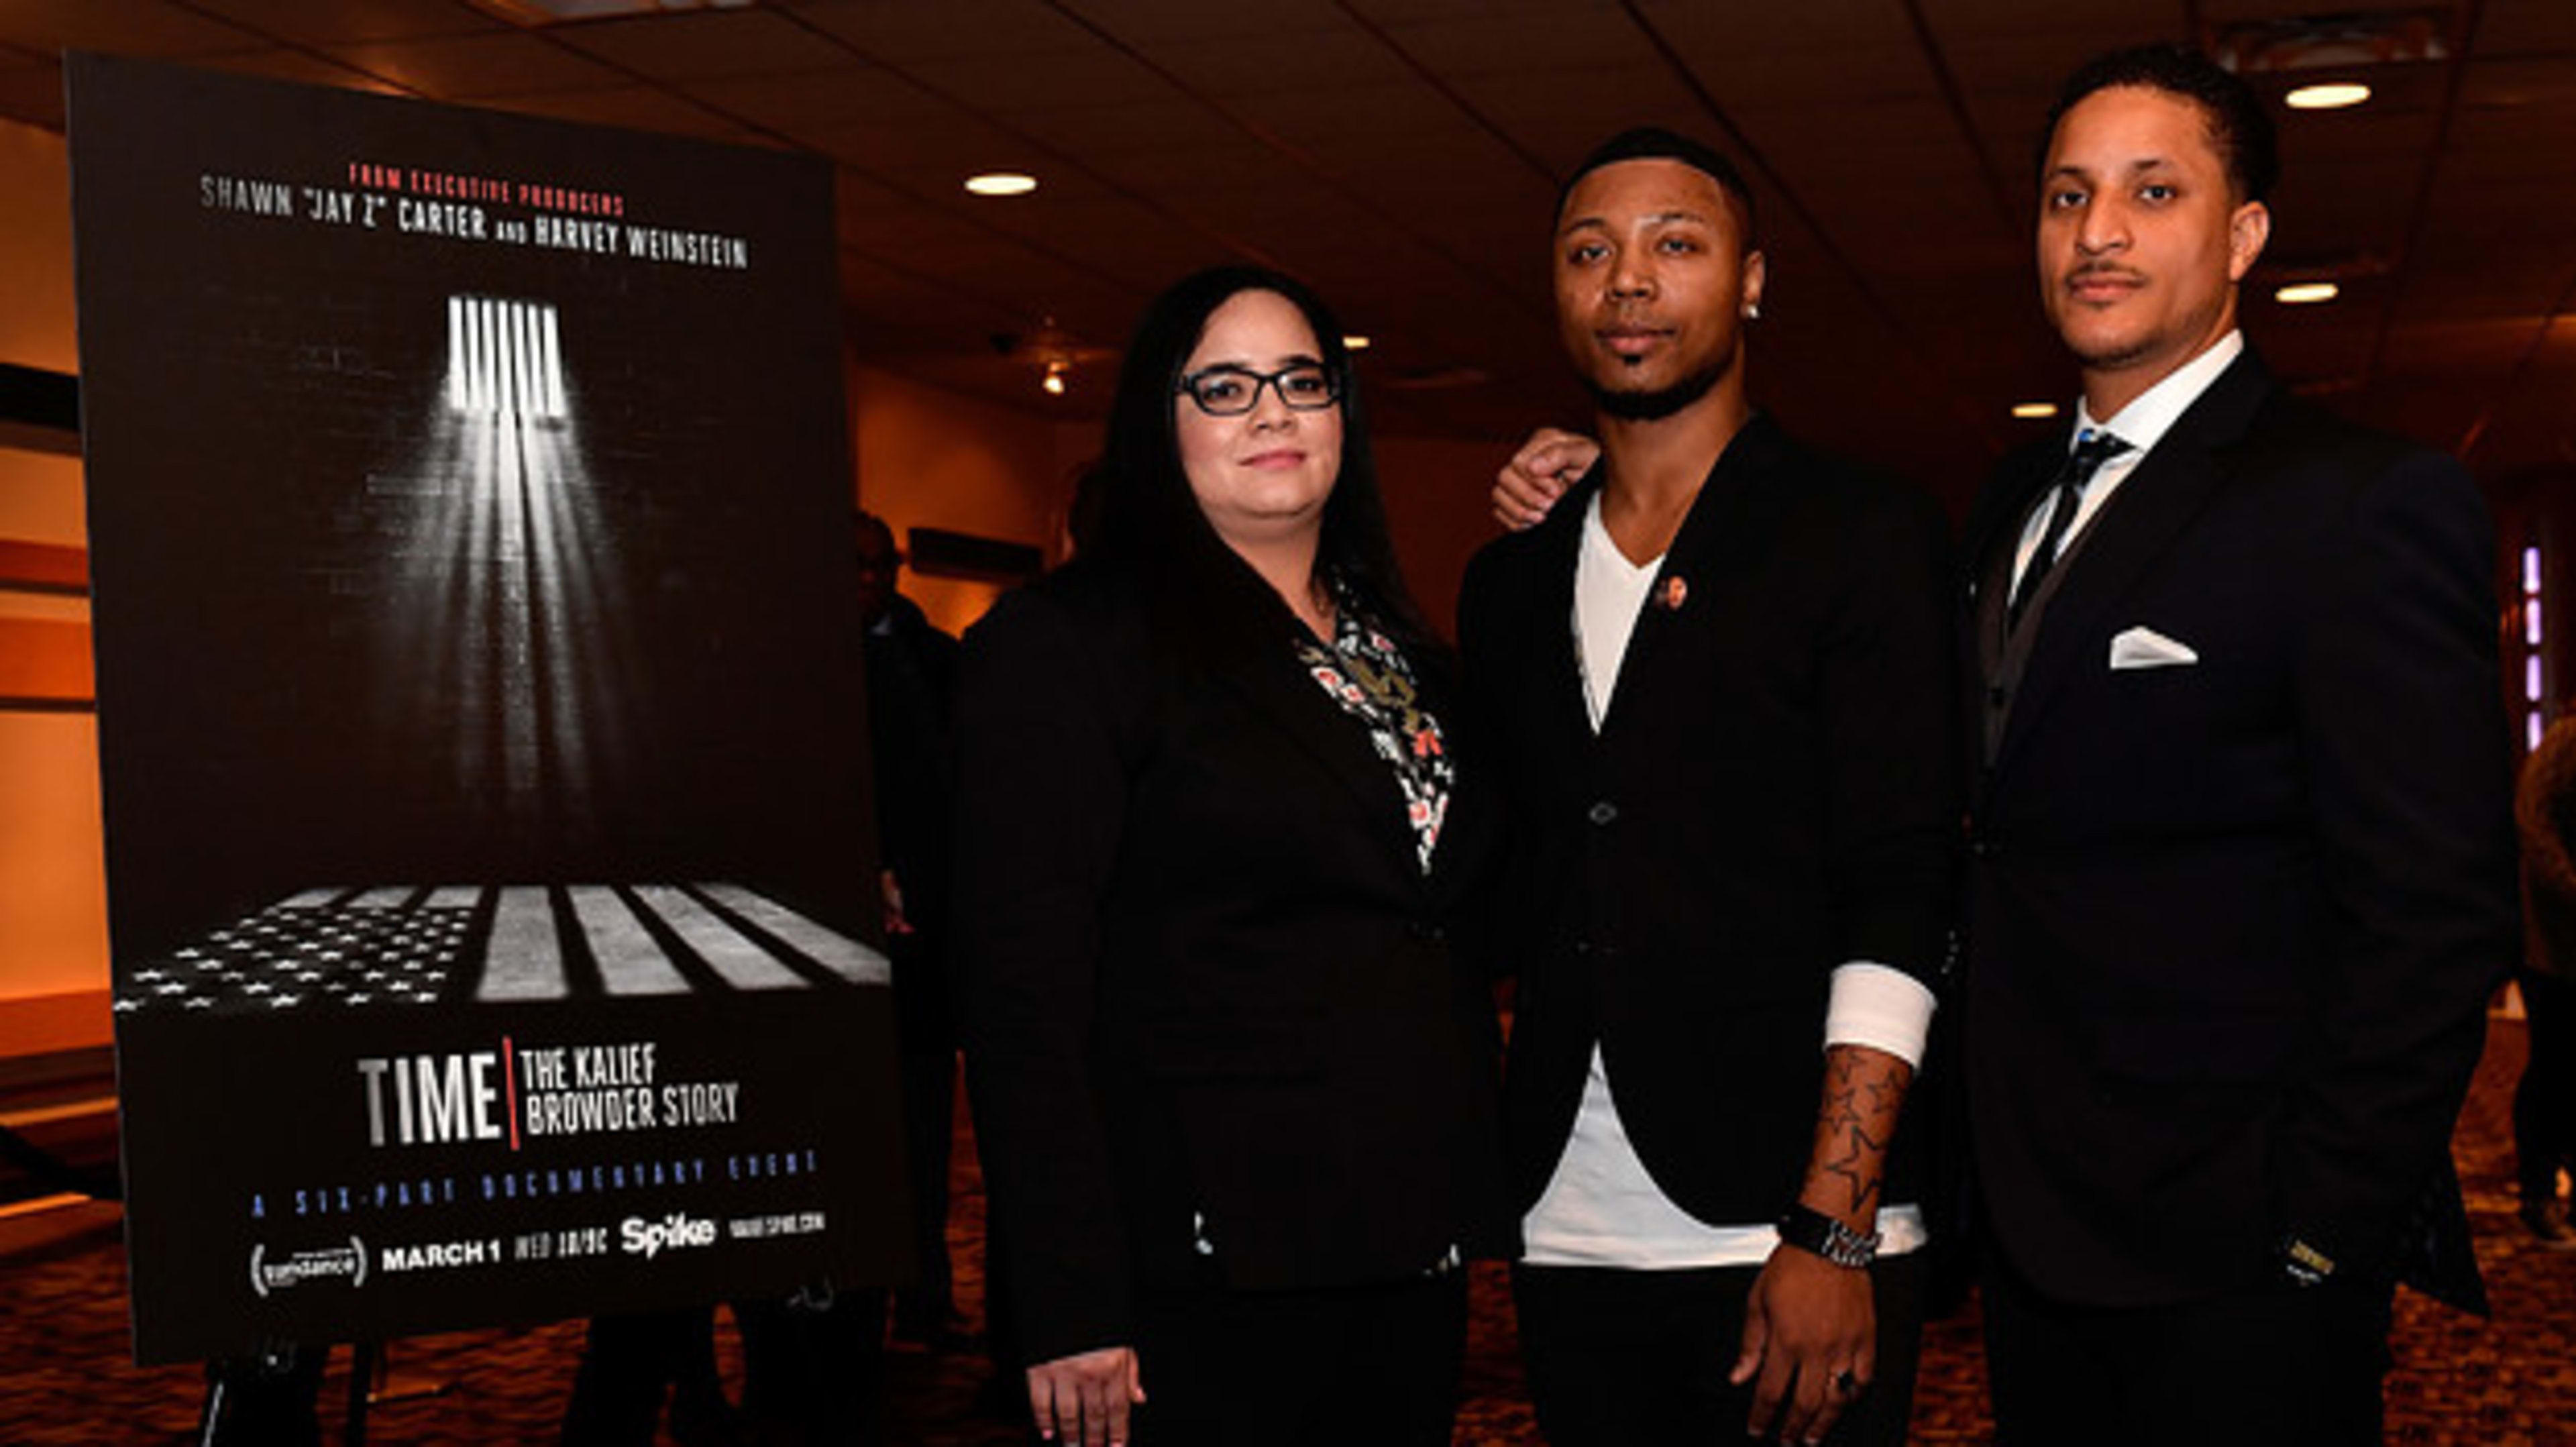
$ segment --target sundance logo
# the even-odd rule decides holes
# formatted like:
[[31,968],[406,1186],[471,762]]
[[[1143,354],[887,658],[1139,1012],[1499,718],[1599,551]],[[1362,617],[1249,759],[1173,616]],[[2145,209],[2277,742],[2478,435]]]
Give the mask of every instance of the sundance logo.
[[674,1212],[656,1222],[630,1216],[621,1223],[622,1248],[626,1254],[639,1254],[650,1260],[663,1250],[712,1246],[717,1240],[717,1223],[711,1219],[696,1219],[679,1212]]
[[250,1279],[255,1292],[264,1299],[277,1290],[290,1289],[315,1280],[345,1280],[353,1286],[364,1286],[367,1275],[367,1259],[362,1242],[353,1235],[347,1246],[300,1250],[272,1258],[265,1243],[254,1246],[250,1260]]

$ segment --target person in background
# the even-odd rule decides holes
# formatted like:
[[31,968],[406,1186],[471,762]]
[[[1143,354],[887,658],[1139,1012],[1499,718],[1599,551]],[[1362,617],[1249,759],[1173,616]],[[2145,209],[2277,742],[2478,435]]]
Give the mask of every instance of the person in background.
[[1683,136],[1643,129],[1612,138],[1582,164],[1562,195],[1555,233],[1556,308],[1568,355],[1594,398],[1601,455],[1547,524],[1484,548],[1469,569],[1459,614],[1471,695],[1492,736],[1511,821],[1507,900],[1519,991],[1506,1102],[1526,1252],[1515,1274],[1521,1340],[1540,1427],[1558,1447],[1737,1440],[1898,1444],[1906,1434],[1924,1286],[1916,1175],[1888,1154],[1934,1010],[1954,900],[1958,789],[1946,523],[1932,500],[1796,442],[1748,401],[1746,340],[1768,276],[1747,188],[1727,158]]
[[2519,1188],[2519,1220],[2536,1238],[2556,1246],[2576,1243],[2558,1204],[2561,1171],[2576,1167],[2576,1033],[2576,858],[2571,858],[2569,840],[2576,825],[2576,715],[2561,714],[2523,764],[2515,802],[2521,849],[2525,929],[2524,965],[2517,979],[2527,1021],[2528,1059],[2514,1096],[2512,1116]]
[[1509,1249],[1499,1182],[1497,1027],[1489,981],[1456,933],[1494,842],[1493,802],[1441,648],[1416,615],[1393,559],[1344,334],[1307,287],[1275,272],[1238,266],[1189,276],[1150,305],[1125,355],[1099,470],[1100,526],[1076,561],[1003,600],[967,635],[959,713],[957,957],[965,981],[968,1083],[1035,1416],[1044,1435],[1085,1444],[1448,1443],[1464,1341],[1464,1257]]
[[953,711],[958,645],[895,587],[905,559],[885,521],[863,510],[856,514],[855,534],[877,825],[889,956],[892,962],[919,1278],[893,1295],[892,1338],[898,1343],[956,1351],[972,1346],[956,1318],[946,1232],[959,1051],[946,953],[950,815],[953,808]]

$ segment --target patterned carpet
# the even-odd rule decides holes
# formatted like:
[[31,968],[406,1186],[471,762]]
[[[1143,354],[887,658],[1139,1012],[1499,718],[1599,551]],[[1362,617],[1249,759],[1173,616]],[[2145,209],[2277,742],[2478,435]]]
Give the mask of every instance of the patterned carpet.
[[[2389,1397],[2391,1442],[2411,1447],[2576,1447],[2576,1251],[2544,1249],[2521,1231],[2512,1214],[2507,1105],[2524,1047],[2519,1023],[2498,1022],[2454,1144],[2497,1313],[2481,1323],[2408,1296],[2401,1300]],[[168,1444],[184,1439],[194,1425],[201,1384],[193,1369],[136,1370],[127,1364],[123,1266],[112,1208],[77,1208],[0,1226],[0,1444]],[[531,1329],[464,1333],[403,1341],[390,1352],[394,1396],[368,1417],[368,1440],[388,1444],[551,1444],[582,1338],[578,1322]],[[887,1441],[933,1447],[1015,1443],[1025,1440],[974,1405],[987,1373],[977,1357],[895,1350],[887,1358]],[[1494,1447],[1538,1442],[1518,1373],[1506,1294],[1499,1272],[1482,1268],[1473,1281],[1475,1316],[1457,1443]],[[1914,1421],[1914,1441],[1928,1445],[1988,1442],[1973,1313],[1931,1328]],[[960,1149],[953,1230],[962,1306],[979,1310],[982,1203],[969,1150]],[[739,1381],[738,1355],[729,1321],[720,1328],[720,1356],[729,1380]],[[346,1402],[345,1352],[333,1361],[325,1401]]]

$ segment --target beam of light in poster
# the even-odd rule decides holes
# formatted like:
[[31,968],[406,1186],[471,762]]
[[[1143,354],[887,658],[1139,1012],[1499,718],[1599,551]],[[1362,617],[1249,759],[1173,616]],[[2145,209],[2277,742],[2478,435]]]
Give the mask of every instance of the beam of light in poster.
[[893,1280],[907,1257],[889,995],[869,807],[828,169],[809,159],[79,56],[72,66],[71,137],[103,786],[136,1352],[144,1362]]

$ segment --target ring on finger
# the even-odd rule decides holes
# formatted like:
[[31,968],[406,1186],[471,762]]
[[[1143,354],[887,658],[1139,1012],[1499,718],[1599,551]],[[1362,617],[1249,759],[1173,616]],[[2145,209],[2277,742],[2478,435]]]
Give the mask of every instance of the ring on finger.
[[1831,1378],[1831,1385],[1838,1394],[1844,1396],[1853,1396],[1861,1390],[1863,1383],[1855,1371],[1846,1367]]

